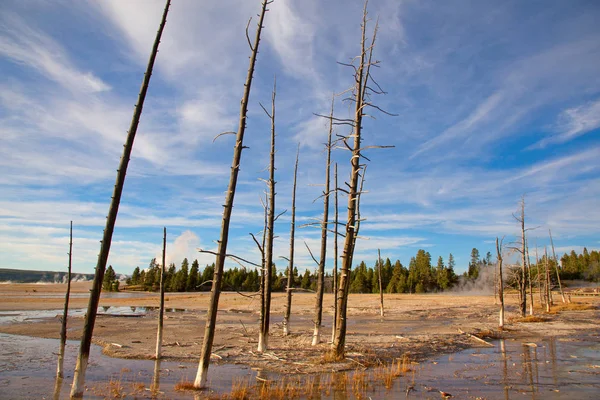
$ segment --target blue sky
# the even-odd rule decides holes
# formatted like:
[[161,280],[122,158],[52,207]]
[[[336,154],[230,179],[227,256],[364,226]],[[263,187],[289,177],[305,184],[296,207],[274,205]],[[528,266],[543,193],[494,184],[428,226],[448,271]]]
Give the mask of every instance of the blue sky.
[[[558,251],[600,249],[600,4],[595,1],[419,1],[371,0],[369,14],[380,23],[375,55],[382,63],[374,75],[389,94],[376,98],[378,104],[398,117],[376,114],[365,122],[364,143],[396,146],[392,149],[371,151],[362,207],[362,240],[357,244],[355,260],[373,262],[379,247],[383,255],[406,263],[421,248],[445,259],[453,252],[459,273],[466,268],[472,247],[491,252],[496,235],[512,241],[519,228],[512,216],[525,193],[528,226],[540,227],[530,233],[530,244],[546,245],[548,228],[552,229]],[[152,0],[4,0],[0,6],[0,267],[59,271],[66,268],[69,220],[74,222],[74,270],[91,273],[95,265],[118,162],[164,2]],[[211,141],[218,133],[235,129],[249,53],[244,32],[248,18],[259,12],[259,1],[237,0],[211,1],[173,0],[133,151],[109,260],[118,272],[129,273],[160,253],[163,225],[168,229],[168,259],[179,264],[184,257],[212,264],[213,257],[197,253],[196,248],[215,249],[233,147],[231,136]],[[319,184],[324,182],[326,123],[312,114],[328,112],[331,95],[352,86],[351,71],[335,62],[347,62],[358,53],[362,1],[275,0],[268,13],[252,93],[244,153],[232,221],[228,252],[259,260],[249,232],[260,232],[263,218],[260,200],[268,161],[269,123],[258,103],[269,104],[273,78],[277,75],[277,210],[290,209],[294,154],[300,142],[297,224],[312,222],[322,215]],[[315,269],[302,241],[318,250],[319,230],[311,227],[297,230],[297,266]],[[276,222],[275,256],[287,256],[290,212]],[[339,163],[340,183],[349,177],[349,153],[337,149],[332,157]],[[348,104],[337,98],[336,115],[349,115]],[[347,199],[340,198],[342,216]]]

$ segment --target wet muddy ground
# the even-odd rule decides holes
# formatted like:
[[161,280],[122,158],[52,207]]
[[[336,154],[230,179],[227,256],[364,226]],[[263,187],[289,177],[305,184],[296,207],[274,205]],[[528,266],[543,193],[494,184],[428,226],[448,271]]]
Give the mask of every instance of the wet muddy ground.
[[[536,309],[544,322],[518,322],[515,298],[508,297],[507,330],[497,330],[497,307],[492,296],[418,295],[385,295],[386,316],[379,317],[378,295],[351,295],[348,308],[347,359],[343,362],[331,362],[325,359],[331,332],[332,298],[326,295],[322,344],[311,347],[314,294],[295,294],[292,309],[291,336],[284,337],[281,332],[284,295],[274,294],[269,352],[257,354],[258,319],[257,300],[234,293],[224,293],[221,299],[210,373],[212,396],[228,392],[241,381],[250,386],[267,381],[273,384],[286,379],[305,389],[295,394],[305,398],[396,398],[410,396],[414,398],[440,398],[440,390],[462,398],[593,398],[600,381],[599,298],[572,299],[582,305],[568,310],[559,305],[548,314]],[[154,369],[152,358],[155,342],[158,295],[145,293],[121,293],[119,297],[102,295],[94,336],[94,352],[91,357],[86,396],[110,397],[111,391],[135,397],[151,397],[150,387]],[[47,309],[54,304],[37,285],[36,293],[26,286],[7,290],[0,285],[0,343],[2,354],[0,365],[0,393],[16,393],[28,386],[25,381],[40,380],[31,397],[51,396],[58,344],[61,308]],[[165,358],[160,367],[161,388],[157,395],[164,398],[193,398],[192,394],[174,391],[177,381],[194,379],[202,339],[208,294],[168,294],[165,324],[163,351]],[[70,310],[68,339],[78,339],[82,328],[85,299],[75,299]],[[401,359],[411,361],[411,371],[384,383],[382,368]],[[67,348],[65,387],[69,386],[78,342],[72,341]],[[18,341],[29,343],[32,350],[19,349]],[[58,303],[60,290],[54,288],[50,291]],[[484,343],[467,334],[478,335],[490,344]],[[203,392],[199,398],[211,397],[211,392]],[[41,340],[16,335],[37,336]]]

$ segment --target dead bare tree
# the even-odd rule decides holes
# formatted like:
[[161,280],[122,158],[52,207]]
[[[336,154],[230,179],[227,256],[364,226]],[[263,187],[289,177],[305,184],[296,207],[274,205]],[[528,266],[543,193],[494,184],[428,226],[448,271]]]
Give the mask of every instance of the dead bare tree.
[[498,291],[500,303],[499,320],[499,328],[502,329],[504,325],[504,315],[505,311],[504,302],[504,290],[503,292],[504,287],[502,265],[503,261],[502,252],[502,243],[503,239],[499,241],[497,236],[496,241],[497,258],[499,282],[498,285]]
[[548,260],[547,247],[545,247],[545,255],[544,259],[545,263],[545,271],[546,283],[545,287],[546,301],[546,312],[550,312],[550,306],[554,305],[553,304],[552,294],[551,287],[550,288],[551,282],[549,269]]
[[317,285],[316,296],[315,312],[314,329],[312,343],[313,347],[320,342],[320,329],[322,321],[322,310],[324,290],[324,279],[326,258],[329,209],[330,181],[331,152],[332,146],[333,121],[334,103],[335,97],[332,95],[331,107],[329,121],[328,141],[326,145],[327,156],[326,160],[325,189],[323,193],[324,205],[323,218],[321,224],[321,238],[320,257],[318,265]]
[[334,170],[334,183],[335,187],[334,192],[334,205],[335,209],[334,214],[334,257],[333,280],[332,290],[334,301],[334,310],[332,326],[332,333],[331,338],[332,344],[334,339],[336,329],[337,309],[338,276],[338,178],[337,163],[335,163]]
[[91,292],[85,319],[80,348],[76,364],[70,396],[74,398],[82,398],[84,389],[85,375],[88,362],[90,348],[99,300],[107,261],[109,255],[113,232],[117,216],[128,165],[134,141],[142,111],[160,41],[164,28],[171,1],[167,0],[157,34],[155,39],[134,112],[118,170],[111,203],[109,209],[105,227]]
[[384,317],[384,306],[383,291],[382,272],[382,261],[380,251],[380,249],[378,249],[378,279],[379,283],[380,305],[380,313],[381,317]]
[[549,228],[549,234],[552,248],[553,258],[555,264],[557,279],[561,296],[563,304],[567,302],[566,301],[564,293],[562,289],[562,286],[560,278],[558,260],[556,256],[551,230]]
[[71,282],[72,260],[72,220],[70,223],[70,238],[69,243],[68,264],[67,287],[64,306],[63,314],[61,322],[60,341],[58,358],[57,373],[56,377],[61,380],[64,376],[63,369],[65,348],[67,335],[67,325],[68,311],[70,292]]
[[537,284],[539,295],[539,300],[541,305],[545,304],[544,303],[543,295],[542,291],[541,278],[540,267],[539,262],[538,251],[537,242],[537,238],[536,240],[536,250],[535,248],[536,266]]
[[[354,71],[355,83],[351,100],[354,104],[354,117],[350,119],[337,119],[340,124],[349,125],[352,129],[351,135],[341,138],[346,149],[351,151],[352,155],[350,160],[351,166],[350,179],[348,183],[348,208],[345,237],[342,258],[342,265],[338,293],[336,329],[332,346],[332,351],[335,358],[339,359],[344,358],[347,321],[346,316],[350,275],[360,217],[360,204],[359,177],[364,166],[360,163],[361,158],[366,158],[361,152],[367,148],[380,147],[385,146],[377,146],[361,147],[361,139],[363,123],[363,118],[366,114],[365,110],[368,106],[383,111],[370,101],[370,93],[380,94],[384,93],[371,76],[369,69],[379,63],[372,58],[377,32],[377,24],[375,27],[370,45],[366,44],[367,12],[367,2],[365,2],[361,27],[361,53],[353,60],[358,61],[358,65],[348,64]],[[353,146],[348,143],[349,139],[353,139]],[[377,89],[373,89],[372,84]]]
[[521,230],[520,248],[515,246],[511,248],[520,253],[522,257],[521,276],[519,280],[519,293],[520,305],[519,309],[522,317],[526,315],[527,306],[526,289],[526,270],[527,266],[526,261],[526,244],[525,231],[526,233],[525,224],[525,199],[522,195],[520,205],[521,209],[520,216],[513,214],[513,217],[516,219],[520,226]]
[[528,242],[527,240],[525,249],[526,253],[527,268],[528,274],[528,283],[529,287],[530,299],[529,309],[530,315],[534,315],[534,306],[533,295],[532,284],[531,269],[531,265],[529,255],[529,251]]
[[235,193],[243,146],[243,140],[245,131],[247,110],[254,69],[256,61],[264,18],[267,11],[267,6],[273,1],[263,0],[254,42],[252,46],[247,33],[248,42],[251,50],[248,72],[244,88],[244,92],[240,106],[240,115],[231,169],[230,179],[226,195],[220,235],[217,253],[211,293],[200,360],[198,370],[194,383],[194,387],[200,389],[206,386],[208,370],[214,337],[221,284],[228,240],[229,226]]
[[158,324],[157,337],[155,359],[160,360],[161,356],[162,341],[163,333],[164,305],[165,299],[164,300],[165,288],[165,276],[166,254],[166,226],[163,229],[163,237],[162,260],[160,280],[160,294],[159,313]]
[[286,304],[283,322],[283,335],[285,336],[289,335],[289,329],[290,319],[292,300],[294,268],[295,233],[295,213],[297,178],[299,154],[300,145],[298,143],[294,173],[292,197],[291,225],[290,232],[290,250],[288,262],[286,297]]
[[275,208],[275,198],[276,194],[275,189],[276,182],[274,178],[275,164],[275,109],[276,83],[274,83],[272,95],[271,114],[261,105],[271,122],[271,145],[270,154],[269,177],[267,184],[269,192],[267,211],[266,242],[263,247],[265,255],[264,272],[264,283],[263,298],[264,312],[262,312],[261,329],[259,333],[258,347],[257,351],[262,352],[266,351],[268,347],[268,341],[270,318],[270,310],[272,283],[273,250],[274,230],[274,222],[276,218],[274,214]]

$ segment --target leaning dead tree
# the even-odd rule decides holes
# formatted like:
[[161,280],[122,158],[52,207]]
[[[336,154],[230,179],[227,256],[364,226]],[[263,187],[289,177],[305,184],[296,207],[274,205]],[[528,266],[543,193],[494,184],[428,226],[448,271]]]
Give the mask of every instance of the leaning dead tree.
[[334,309],[332,327],[332,332],[331,339],[332,344],[335,336],[337,315],[337,304],[338,282],[338,215],[338,178],[337,163],[335,163],[334,170],[334,186],[335,184],[334,193],[334,249],[333,247],[334,255],[333,282],[333,286],[332,290],[334,301]]
[[69,243],[68,264],[67,287],[64,306],[63,314],[61,322],[60,341],[58,358],[57,373],[57,378],[62,379],[64,375],[63,372],[64,357],[67,334],[67,325],[68,309],[70,293],[71,282],[72,260],[72,220],[70,223],[70,238]]
[[326,145],[327,157],[326,157],[325,180],[325,188],[323,194],[324,201],[323,218],[321,224],[321,231],[320,258],[318,264],[318,270],[315,311],[314,328],[312,343],[313,347],[320,342],[320,329],[322,322],[322,315],[324,288],[324,281],[327,245],[327,238],[329,211],[330,177],[331,155],[333,126],[334,96],[332,96],[331,108],[330,112],[329,121],[328,141]]
[[562,286],[560,278],[558,262],[556,255],[552,236],[551,231],[549,228],[549,233],[552,249],[553,259],[555,263],[555,264],[557,279],[562,300],[563,303],[566,303],[566,301],[564,293],[562,289]]
[[504,290],[503,292],[504,287],[502,265],[503,261],[502,252],[502,240],[499,241],[496,237],[497,262],[498,266],[498,275],[499,279],[498,286],[498,293],[500,302],[499,321],[499,328],[503,328],[504,324],[504,314],[505,310],[504,305]]
[[155,357],[157,360],[161,358],[161,354],[163,331],[164,310],[164,306],[165,298],[164,300],[165,288],[165,276],[166,254],[166,226],[163,229],[163,239],[162,258],[162,262],[160,280],[160,298],[159,311],[158,326],[157,335],[156,350]]
[[297,178],[299,154],[300,145],[298,143],[294,173],[292,197],[290,240],[290,251],[288,261],[286,296],[286,303],[283,324],[283,335],[285,336],[289,335],[290,316],[291,312],[293,286],[294,278],[294,261],[295,239],[295,213]]
[[193,386],[198,389],[206,386],[208,370],[214,337],[219,299],[228,239],[229,227],[236,187],[243,146],[243,141],[246,125],[246,119],[248,103],[254,70],[260,41],[260,37],[268,5],[273,1],[263,0],[256,33],[254,44],[250,44],[247,28],[246,32],[251,53],[246,81],[244,85],[244,91],[240,107],[240,114],[232,163],[230,179],[226,195],[220,235],[217,253],[211,293],[200,360],[197,374]]
[[88,362],[90,348],[99,300],[114,229],[128,166],[134,141],[142,111],[160,41],[164,28],[171,0],[167,0],[157,34],[155,39],[134,112],[118,170],[111,203],[109,209],[92,287],[84,324],[80,348],[76,364],[70,396],[75,399],[83,396],[86,369]]
[[270,310],[272,286],[273,252],[274,228],[274,222],[276,218],[274,214],[275,208],[275,198],[276,194],[275,189],[276,182],[274,178],[275,166],[275,108],[276,84],[274,83],[272,95],[271,111],[270,113],[261,105],[264,111],[270,119],[271,123],[271,140],[270,153],[269,176],[267,183],[268,190],[267,219],[265,234],[266,241],[263,246],[264,254],[263,274],[264,278],[264,284],[262,294],[262,300],[261,304],[264,308],[261,312],[261,323],[259,335],[257,351],[261,353],[267,350],[270,320]]
[[384,317],[384,304],[383,291],[382,270],[382,261],[381,256],[380,249],[378,249],[378,280],[379,284],[380,304],[380,313],[381,317]]
[[[354,103],[354,116],[350,119],[337,119],[338,123],[351,126],[351,134],[341,138],[346,150],[351,151],[352,155],[350,161],[351,166],[350,179],[347,183],[348,205],[347,210],[346,229],[342,257],[341,273],[338,292],[338,296],[336,328],[332,347],[332,351],[335,358],[340,359],[344,357],[347,322],[346,317],[350,277],[350,270],[352,265],[355,246],[360,220],[360,204],[359,177],[364,168],[360,158],[367,158],[361,153],[364,149],[377,147],[379,148],[387,146],[373,146],[361,147],[363,120],[367,107],[371,107],[383,111],[371,102],[370,96],[372,93],[379,94],[385,93],[370,75],[371,66],[376,66],[379,62],[372,58],[378,28],[376,24],[370,44],[367,44],[366,36],[367,22],[367,3],[365,2],[361,27],[361,54],[352,61],[357,64],[345,64],[353,68],[355,85],[352,90],[352,96],[350,100]],[[353,140],[352,146],[348,141]]]

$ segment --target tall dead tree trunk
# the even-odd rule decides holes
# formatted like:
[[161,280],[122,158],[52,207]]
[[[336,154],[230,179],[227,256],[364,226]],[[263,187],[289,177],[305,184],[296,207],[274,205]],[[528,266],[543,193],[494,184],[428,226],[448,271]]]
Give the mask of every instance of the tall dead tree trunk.
[[160,283],[160,300],[159,311],[158,326],[157,335],[156,350],[155,357],[157,360],[161,358],[161,354],[163,331],[164,307],[165,283],[166,249],[166,227],[164,227],[163,234],[162,264],[161,268]]
[[63,314],[61,322],[60,341],[58,358],[57,373],[57,378],[62,379],[64,376],[63,369],[65,348],[66,344],[67,332],[67,325],[68,311],[70,292],[71,281],[72,261],[72,220],[70,223],[70,238],[69,243],[68,264],[67,287],[64,306]]
[[369,104],[365,101],[365,96],[368,85],[372,54],[376,37],[377,27],[375,28],[371,45],[366,47],[367,4],[365,3],[361,28],[361,53],[359,59],[359,65],[355,67],[355,82],[354,93],[355,111],[353,120],[351,120],[353,145],[352,147],[344,140],[345,145],[352,151],[350,180],[348,184],[348,208],[346,224],[346,234],[343,248],[341,274],[338,292],[338,304],[335,336],[332,345],[333,355],[338,359],[343,358],[345,353],[345,342],[347,323],[346,317],[350,274],[353,258],[357,232],[356,226],[358,222],[357,214],[359,210],[359,198],[358,183],[361,167],[360,161],[361,155],[361,140],[362,122],[365,107]]
[[90,348],[99,300],[105,271],[111,244],[113,232],[117,216],[128,165],[144,103],[164,26],[170,5],[170,0],[167,0],[157,34],[154,43],[135,108],[118,170],[111,203],[109,209],[105,227],[91,292],[85,319],[79,354],[77,359],[70,396],[74,398],[82,398],[84,389],[85,375],[88,362]]
[[504,324],[504,317],[505,309],[504,304],[503,279],[502,262],[503,264],[502,249],[502,241],[500,241],[496,238],[497,259],[498,267],[498,275],[499,279],[498,288],[498,296],[500,301],[499,322],[499,328],[503,328]]
[[550,228],[549,230],[549,234],[551,242],[553,257],[555,264],[557,279],[561,296],[563,304],[567,302],[566,301],[564,293],[562,289],[562,287],[558,266],[558,260],[555,253],[555,250],[552,236]]
[[383,291],[382,272],[382,261],[380,251],[380,249],[378,249],[378,279],[379,283],[380,305],[380,313],[381,317],[384,317],[384,306]]
[[551,308],[549,307],[553,305],[552,293],[550,285],[551,285],[550,274],[548,260],[547,247],[545,247],[545,255],[544,259],[545,263],[545,269],[546,285],[545,289],[546,297],[546,311],[549,312]]
[[244,87],[244,93],[241,101],[239,122],[231,169],[230,179],[226,195],[220,235],[210,300],[207,315],[206,325],[198,371],[193,386],[198,389],[206,386],[208,370],[214,337],[220,292],[228,239],[229,227],[241,157],[245,130],[247,109],[253,74],[258,51],[262,26],[268,5],[271,1],[263,0],[254,44],[251,48],[252,53],[250,59],[247,77]]
[[324,281],[326,257],[329,210],[330,178],[331,152],[332,141],[333,123],[334,97],[332,96],[331,108],[329,120],[329,127],[327,149],[325,189],[323,193],[324,201],[324,206],[323,217],[321,225],[321,238],[320,257],[318,269],[316,297],[315,312],[314,329],[312,343],[313,347],[320,342],[320,329],[322,321],[322,310],[324,291]]
[[294,273],[293,274],[294,266],[295,234],[295,219],[297,176],[300,144],[298,144],[294,173],[292,199],[292,203],[290,237],[290,243],[289,264],[287,274],[286,303],[285,312],[283,322],[283,335],[286,336],[290,333],[289,329],[292,300],[293,285]]
[[338,208],[338,180],[337,163],[335,163],[334,170],[334,183],[335,187],[334,196],[334,205],[335,209],[334,214],[334,257],[333,280],[332,290],[334,301],[334,311],[332,325],[332,333],[331,338],[332,344],[334,339],[336,330],[337,311],[338,309],[337,305],[338,281],[338,215],[339,217]]
[[526,250],[525,248],[526,254],[527,267],[528,275],[528,283],[530,296],[530,300],[529,309],[530,315],[534,315],[534,309],[533,294],[532,285],[531,270],[531,266],[529,257],[529,253],[528,242],[526,242]]
[[536,261],[537,284],[539,295],[539,300],[541,305],[545,304],[544,303],[542,289],[541,281],[541,277],[539,261],[537,243],[537,239],[536,241],[536,247],[535,251]]
[[521,209],[520,216],[512,214],[519,224],[521,229],[521,239],[520,248],[515,248],[521,255],[522,266],[521,267],[521,272],[519,282],[519,308],[522,318],[526,315],[527,308],[526,285],[526,270],[527,266],[526,261],[526,256],[525,219],[525,200],[523,196],[520,203]]
[[272,97],[272,102],[271,115],[263,108],[266,114],[270,117],[271,123],[271,140],[270,161],[268,187],[269,191],[266,236],[266,242],[264,246],[265,258],[265,269],[264,292],[263,290],[264,298],[263,304],[265,309],[263,313],[263,321],[261,321],[261,330],[259,333],[258,347],[257,351],[262,352],[266,351],[268,347],[268,340],[270,320],[270,309],[272,285],[273,249],[275,210],[275,187],[276,183],[274,178],[275,164],[275,107],[276,85],[274,82]]

